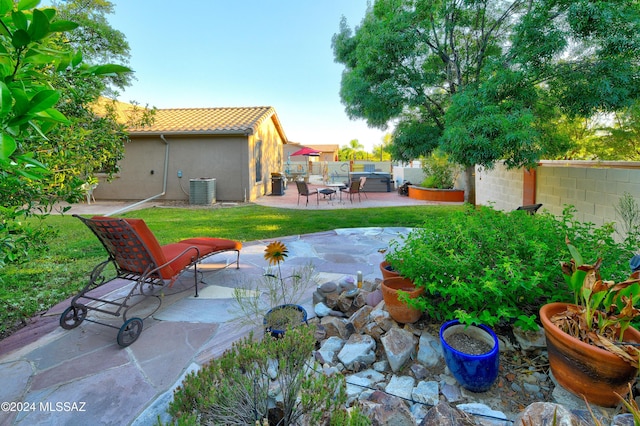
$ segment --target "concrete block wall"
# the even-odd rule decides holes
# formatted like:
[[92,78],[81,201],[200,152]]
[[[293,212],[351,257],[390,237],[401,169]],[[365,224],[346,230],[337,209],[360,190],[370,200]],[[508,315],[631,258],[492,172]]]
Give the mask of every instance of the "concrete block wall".
[[[599,225],[609,222],[618,222],[615,207],[625,192],[631,194],[640,206],[640,162],[599,162],[577,161],[542,161],[537,169],[536,202],[543,204],[543,208],[555,215],[561,215],[566,204],[576,206],[578,220]],[[523,169],[507,170],[503,164],[497,164],[493,170],[476,170],[476,196],[477,204],[487,205],[492,203],[498,210],[512,210],[522,204]]]
[[522,205],[523,195],[523,169],[517,169],[509,170],[501,163],[497,163],[493,169],[487,169],[480,167],[476,167],[476,174],[475,178],[476,186],[476,204],[483,205],[491,205],[498,210],[507,211],[513,210]]
[[425,175],[422,169],[418,167],[408,167],[394,166],[392,171],[394,180],[397,187],[408,181],[415,185],[418,185],[425,180]]

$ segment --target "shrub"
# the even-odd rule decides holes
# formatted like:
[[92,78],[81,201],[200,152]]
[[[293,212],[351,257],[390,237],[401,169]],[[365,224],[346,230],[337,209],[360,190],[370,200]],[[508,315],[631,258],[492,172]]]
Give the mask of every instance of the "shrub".
[[589,223],[581,223],[574,219],[575,210],[572,206],[565,209],[561,218],[545,213],[530,215],[522,211],[503,213],[488,207],[469,207],[446,218],[437,218],[399,239],[393,241],[385,259],[400,273],[426,289],[424,296],[410,303],[426,312],[428,316],[439,321],[456,318],[465,323],[482,323],[493,326],[503,323],[513,323],[526,329],[537,329],[537,312],[542,304],[555,300],[570,300],[559,265],[566,250],[565,240],[566,236],[589,258],[603,257],[612,261],[607,265],[603,265],[603,275],[615,280],[624,279],[629,273],[628,263],[638,242],[638,234],[632,234],[623,243],[617,244],[613,238],[614,226],[610,224],[599,227]]
[[420,185],[427,188],[448,189],[452,189],[460,172],[460,166],[450,162],[446,154],[435,152],[423,159],[422,168],[426,178]]
[[[180,424],[260,424],[274,414],[275,410],[269,410],[270,393],[276,390],[280,393],[282,402],[276,406],[282,424],[297,424],[303,416],[309,424],[320,424],[327,421],[331,412],[338,411],[345,404],[344,379],[341,375],[327,376],[310,367],[309,362],[315,344],[314,327],[291,328],[279,339],[268,337],[260,341],[254,341],[252,336],[235,343],[232,348],[217,359],[205,365],[202,369],[187,376],[180,387],[174,393],[174,398],[169,407],[173,423]],[[277,375],[274,380],[269,373],[277,366]]]

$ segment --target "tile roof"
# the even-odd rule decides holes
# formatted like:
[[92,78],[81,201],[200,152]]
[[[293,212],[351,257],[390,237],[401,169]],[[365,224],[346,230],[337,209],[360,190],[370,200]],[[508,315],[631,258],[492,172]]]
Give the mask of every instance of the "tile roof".
[[[265,106],[263,107],[243,107],[209,108],[161,109],[156,110],[154,122],[151,126],[130,129],[130,133],[137,134],[251,134],[259,124],[275,115],[275,110],[271,107]],[[276,125],[279,125],[276,118]]]
[[[250,135],[254,133],[258,126],[267,120],[271,119],[284,143],[288,142],[281,124],[274,108],[269,106],[262,106],[258,107],[233,107],[156,109],[153,124],[149,126],[139,127],[131,127],[127,129],[131,135],[184,135],[188,134],[195,135]],[[100,116],[105,110],[105,104],[113,102],[117,112],[119,121],[126,123],[135,107],[130,104],[101,97],[93,107]]]

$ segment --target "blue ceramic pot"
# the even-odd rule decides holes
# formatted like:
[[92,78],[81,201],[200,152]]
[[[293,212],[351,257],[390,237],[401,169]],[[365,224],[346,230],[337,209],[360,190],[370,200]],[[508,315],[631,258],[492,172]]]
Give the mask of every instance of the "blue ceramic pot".
[[[496,334],[488,327],[483,325],[475,326],[467,326],[456,320],[446,322],[441,326],[439,334],[446,364],[449,369],[461,386],[473,392],[485,392],[493,385],[498,375],[499,365],[499,344]],[[462,332],[472,337],[485,342],[493,348],[488,352],[478,355],[474,355],[461,352],[451,347],[446,341],[447,337],[456,332]]]
[[269,317],[272,312],[282,309],[286,309],[293,308],[301,312],[302,316],[301,323],[309,324],[307,322],[308,317],[306,310],[302,306],[294,304],[284,304],[275,307],[269,310],[265,315],[263,320],[263,324],[265,327],[265,333],[270,333],[274,337],[279,338],[284,335],[286,330],[282,329],[283,330],[269,326],[267,326]]

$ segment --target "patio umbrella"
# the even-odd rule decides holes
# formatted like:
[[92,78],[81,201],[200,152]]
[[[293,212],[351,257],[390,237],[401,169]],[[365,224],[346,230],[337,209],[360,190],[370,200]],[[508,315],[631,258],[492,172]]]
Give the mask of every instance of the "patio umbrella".
[[303,156],[301,155],[308,156],[318,156],[320,155],[320,151],[313,149],[309,147],[303,147],[303,148],[289,155],[294,156]]

